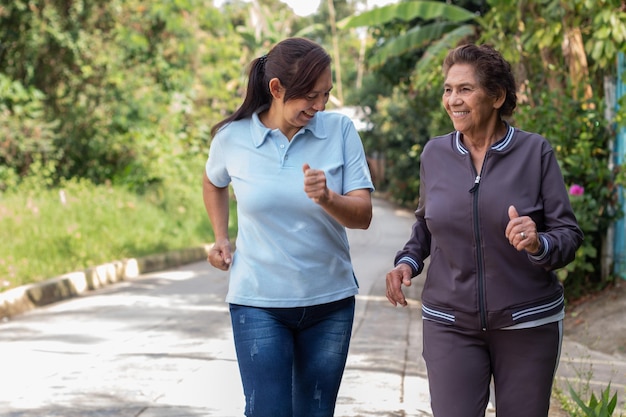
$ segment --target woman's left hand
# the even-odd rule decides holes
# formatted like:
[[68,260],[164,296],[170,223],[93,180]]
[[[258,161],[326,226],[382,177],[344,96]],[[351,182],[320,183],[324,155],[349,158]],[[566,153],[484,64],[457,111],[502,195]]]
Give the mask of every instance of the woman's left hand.
[[325,173],[323,170],[313,169],[307,164],[304,164],[302,169],[304,174],[304,190],[308,197],[318,204],[323,204],[329,200],[329,190],[327,186]]
[[511,245],[515,247],[518,251],[525,250],[528,252],[533,254],[538,252],[540,248],[540,242],[535,223],[529,216],[520,216],[515,208],[512,204],[508,209],[508,213],[510,220],[506,228],[505,234]]

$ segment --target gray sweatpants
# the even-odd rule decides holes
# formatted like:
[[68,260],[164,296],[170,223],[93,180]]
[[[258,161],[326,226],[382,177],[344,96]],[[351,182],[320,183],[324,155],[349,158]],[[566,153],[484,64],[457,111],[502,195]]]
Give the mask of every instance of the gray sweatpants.
[[489,400],[489,385],[493,376],[496,414],[500,417],[544,417],[548,415],[552,385],[559,359],[562,336],[562,321],[526,329],[477,331],[458,328],[423,319],[423,355],[427,368],[433,417],[483,417]]

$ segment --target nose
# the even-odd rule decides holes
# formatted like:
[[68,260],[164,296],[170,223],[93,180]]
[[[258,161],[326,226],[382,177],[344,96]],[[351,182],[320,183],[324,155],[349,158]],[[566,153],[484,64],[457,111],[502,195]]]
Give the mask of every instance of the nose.
[[451,104],[459,104],[463,101],[462,100],[459,94],[454,90],[452,90],[448,96],[448,102]]
[[325,106],[328,100],[328,98],[324,96],[319,98],[313,103],[313,108],[317,111],[323,111],[325,110]]

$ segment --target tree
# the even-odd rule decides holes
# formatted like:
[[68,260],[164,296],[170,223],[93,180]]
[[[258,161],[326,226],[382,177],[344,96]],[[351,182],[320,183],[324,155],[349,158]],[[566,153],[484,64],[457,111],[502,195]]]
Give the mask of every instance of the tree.
[[357,15],[348,17],[339,23],[339,28],[346,29],[364,27],[378,27],[397,21],[408,22],[408,27],[400,32],[387,38],[381,39],[381,44],[375,48],[375,52],[370,57],[368,61],[370,68],[378,68],[393,58],[421,51],[421,57],[418,61],[414,73],[419,74],[432,68],[432,61],[441,56],[451,47],[455,45],[462,39],[475,36],[477,15],[460,7],[436,1],[407,1],[370,10]]
[[[566,91],[573,97],[587,100],[604,93],[604,77],[615,73],[615,64],[618,51],[626,49],[626,4],[621,0],[555,0],[516,2],[501,0],[488,0],[492,10],[483,18],[481,41],[496,44],[508,60],[517,65],[519,78],[524,81],[528,78],[540,90],[546,88],[553,92]],[[526,94],[527,99],[532,99],[532,94]]]

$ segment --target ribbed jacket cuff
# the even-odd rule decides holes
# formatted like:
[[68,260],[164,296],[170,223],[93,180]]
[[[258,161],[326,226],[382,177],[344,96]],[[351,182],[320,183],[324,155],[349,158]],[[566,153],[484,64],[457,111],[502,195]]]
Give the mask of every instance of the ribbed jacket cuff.
[[529,254],[529,258],[533,261],[536,262],[540,262],[544,260],[547,256],[549,253],[550,248],[548,239],[544,236],[543,235],[539,235],[539,240],[540,238],[541,244],[539,250],[537,254]]
[[406,264],[410,266],[412,271],[412,277],[414,277],[421,271],[422,267],[420,263],[411,257],[405,256],[403,257],[402,257],[396,262],[396,266],[401,263],[402,263]]

